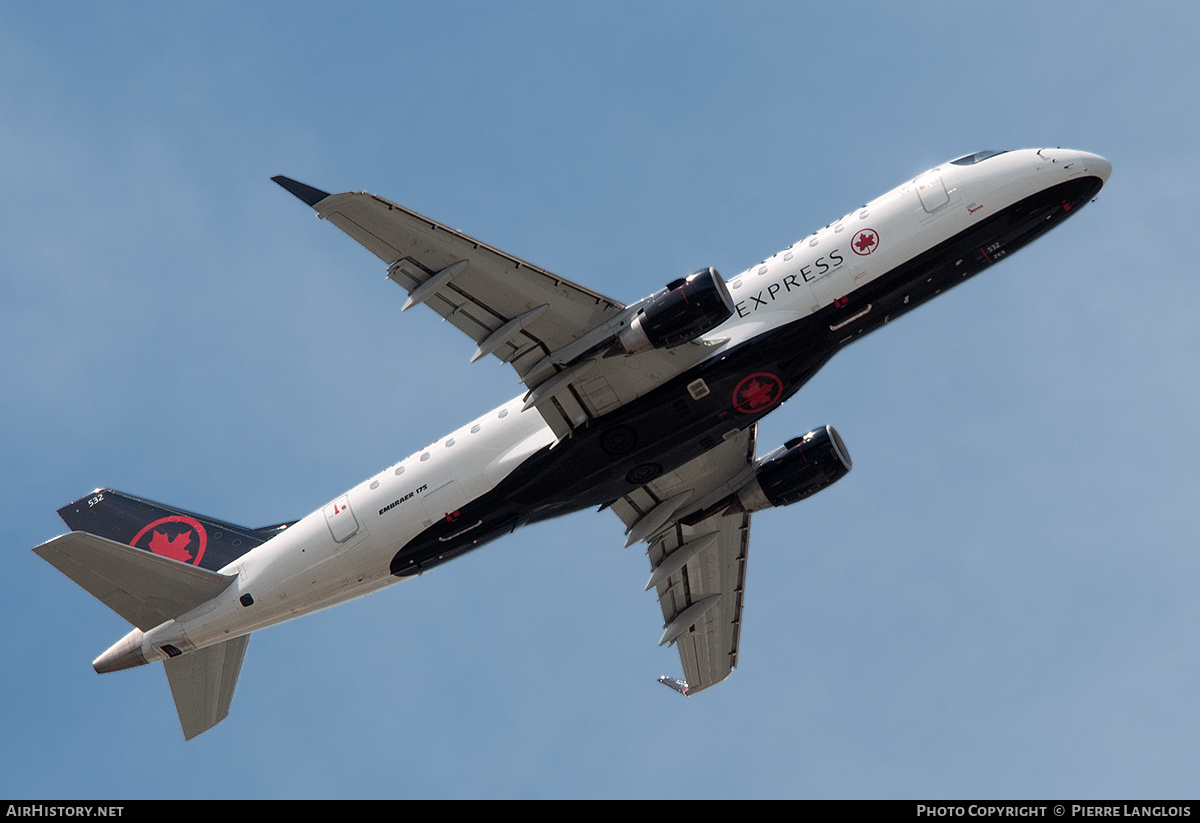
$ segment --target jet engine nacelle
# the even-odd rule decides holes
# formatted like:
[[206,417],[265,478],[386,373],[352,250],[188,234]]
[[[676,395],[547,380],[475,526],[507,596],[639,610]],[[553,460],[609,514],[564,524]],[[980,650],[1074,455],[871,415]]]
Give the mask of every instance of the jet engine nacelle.
[[691,341],[728,320],[735,311],[734,303],[723,280],[717,271],[710,267],[670,283],[664,290],[650,297],[629,326],[619,334],[620,347],[630,354],[654,348],[671,348]]
[[848,451],[835,429],[828,425],[786,442],[783,450],[770,455],[762,461],[754,478],[737,492],[738,501],[745,511],[752,512],[771,507],[789,505],[809,497],[840,479],[850,471],[852,464]]

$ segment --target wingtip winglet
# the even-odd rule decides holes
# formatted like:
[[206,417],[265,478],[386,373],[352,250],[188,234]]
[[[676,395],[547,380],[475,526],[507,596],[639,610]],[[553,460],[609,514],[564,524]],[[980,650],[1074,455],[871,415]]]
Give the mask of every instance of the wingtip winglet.
[[307,185],[282,175],[277,175],[270,178],[275,182],[311,207],[315,207],[321,201],[330,196],[328,192]]
[[665,675],[662,675],[657,681],[686,697],[688,696],[689,686],[686,681]]

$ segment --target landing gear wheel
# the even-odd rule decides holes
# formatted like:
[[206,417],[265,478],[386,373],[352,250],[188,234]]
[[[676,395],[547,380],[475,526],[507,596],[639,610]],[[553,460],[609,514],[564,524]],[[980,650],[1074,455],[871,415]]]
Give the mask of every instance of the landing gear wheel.
[[635,431],[629,425],[617,425],[602,432],[599,439],[600,446],[605,453],[612,455],[620,455],[627,454],[636,448],[638,439]]
[[659,476],[662,472],[663,468],[660,464],[654,463],[646,463],[633,468],[626,476],[627,482],[636,485],[644,485],[650,482]]

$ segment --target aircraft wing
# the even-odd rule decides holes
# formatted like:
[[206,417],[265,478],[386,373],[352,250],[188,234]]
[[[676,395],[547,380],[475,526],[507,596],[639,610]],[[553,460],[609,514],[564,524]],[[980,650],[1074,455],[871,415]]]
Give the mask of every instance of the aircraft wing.
[[472,362],[488,354],[512,365],[529,391],[525,407],[536,407],[560,439],[575,428],[629,402],[712,353],[705,345],[694,343],[668,350],[655,350],[618,358],[603,358],[615,335],[629,322],[636,310],[380,197],[360,192],[330,194],[283,176],[271,178],[380,258],[388,267],[388,276],[410,295],[404,309],[423,303],[468,335],[477,344]]
[[474,360],[489,353],[512,365],[523,379],[538,362],[620,313],[624,305],[378,196],[353,192],[329,194],[278,175],[273,180],[316,209],[319,218],[328,220],[388,264],[388,277],[410,293],[405,308],[422,302],[427,305],[478,343]]
[[664,617],[664,632],[659,644],[674,643],[678,648],[686,682],[684,693],[690,695],[722,681],[737,664],[749,540],[750,514],[742,511],[726,513],[730,507],[720,504],[752,476],[755,469],[756,426],[743,430],[701,456],[612,503],[611,507],[628,526],[630,543],[647,540],[652,575],[646,589],[655,588]]

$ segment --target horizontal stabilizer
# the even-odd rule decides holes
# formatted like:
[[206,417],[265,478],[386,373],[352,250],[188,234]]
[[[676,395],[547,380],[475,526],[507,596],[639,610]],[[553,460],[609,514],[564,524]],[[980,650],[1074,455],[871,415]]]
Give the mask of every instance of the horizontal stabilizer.
[[145,631],[177,617],[220,594],[236,578],[163,557],[84,532],[73,532],[48,541],[32,550],[135,626]]
[[227,716],[250,636],[244,635],[194,652],[165,660],[164,665],[185,739],[191,739],[215,725]]

